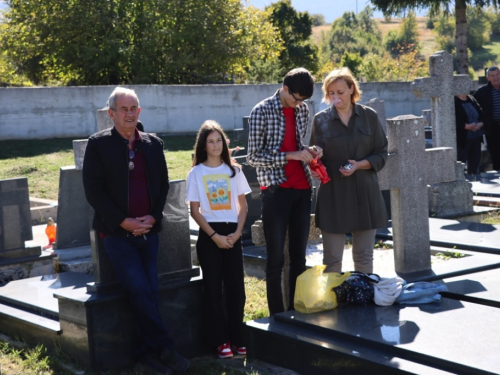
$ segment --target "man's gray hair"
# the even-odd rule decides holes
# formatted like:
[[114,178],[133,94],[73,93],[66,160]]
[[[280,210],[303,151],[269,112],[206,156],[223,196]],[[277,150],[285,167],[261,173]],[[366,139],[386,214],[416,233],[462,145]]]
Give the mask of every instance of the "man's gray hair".
[[493,66],[487,69],[486,77],[487,76],[489,76],[490,72],[499,71],[499,68],[495,66]]
[[137,95],[134,90],[122,87],[116,87],[109,97],[107,102],[107,106],[112,110],[116,110],[116,101],[117,97],[122,96],[130,96],[134,97],[137,101],[138,107],[140,107],[140,104],[139,99]]

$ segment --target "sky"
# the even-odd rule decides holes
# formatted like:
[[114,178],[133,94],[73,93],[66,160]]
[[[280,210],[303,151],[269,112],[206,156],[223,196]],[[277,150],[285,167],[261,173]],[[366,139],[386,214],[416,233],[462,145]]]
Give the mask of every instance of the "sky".
[[[296,10],[301,12],[306,11],[310,14],[322,14],[324,17],[327,24],[342,16],[342,14],[348,11],[359,12],[365,8],[368,5],[372,7],[371,1],[365,0],[291,0],[292,5]],[[247,0],[248,3],[260,9],[266,7],[277,0]],[[383,18],[383,13],[377,10],[374,14],[374,18]],[[419,11],[416,16],[424,15],[428,12],[425,11]]]

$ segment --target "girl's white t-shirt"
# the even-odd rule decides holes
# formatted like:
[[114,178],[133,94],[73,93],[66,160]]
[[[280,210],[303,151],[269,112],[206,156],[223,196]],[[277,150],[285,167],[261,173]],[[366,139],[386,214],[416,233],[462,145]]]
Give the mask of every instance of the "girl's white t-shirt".
[[219,166],[214,168],[199,164],[192,168],[187,177],[187,202],[200,202],[200,212],[207,222],[238,222],[238,196],[242,194],[249,194],[251,190],[244,174],[239,168],[235,167],[236,175],[231,179],[232,170],[224,162]]

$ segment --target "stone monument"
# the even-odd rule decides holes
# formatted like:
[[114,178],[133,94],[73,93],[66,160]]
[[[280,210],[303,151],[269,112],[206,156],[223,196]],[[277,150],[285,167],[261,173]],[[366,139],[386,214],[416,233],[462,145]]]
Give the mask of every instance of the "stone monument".
[[25,242],[33,239],[31,223],[31,217],[29,197],[28,182],[27,178],[15,178],[11,179],[0,180],[0,286],[14,280],[22,279],[46,273],[52,273],[52,255],[46,254],[42,254],[42,250],[40,246],[26,246]]
[[431,260],[427,194],[427,185],[440,182],[451,181],[455,179],[454,167],[455,161],[454,149],[446,147],[425,149],[424,118],[411,115],[398,117],[388,120],[388,149],[389,157],[386,165],[378,174],[379,181],[381,190],[390,189],[391,201],[391,210],[394,244],[395,270],[400,275],[418,272],[429,272],[431,268]]
[[[430,56],[430,77],[420,78],[415,79],[412,85],[412,91],[417,98],[427,97],[431,98],[431,119],[433,147],[451,147],[455,149],[455,161],[456,159],[456,131],[454,101],[454,95],[470,93],[472,82],[467,75],[453,75],[453,58],[447,51],[440,51]],[[465,180],[463,165],[459,163],[454,165],[454,172],[457,180],[433,185],[429,188],[428,199],[430,214],[439,217],[454,217],[473,213],[472,185]]]
[[372,108],[373,109],[377,112],[378,117],[383,129],[385,134],[387,134],[387,122],[385,109],[385,105],[384,101],[376,98],[371,98],[365,105]]
[[41,249],[40,247],[25,249],[25,242],[33,239],[31,224],[31,218],[29,198],[28,182],[27,178],[16,178],[12,179],[0,180],[0,259],[3,259],[16,257],[40,255]]

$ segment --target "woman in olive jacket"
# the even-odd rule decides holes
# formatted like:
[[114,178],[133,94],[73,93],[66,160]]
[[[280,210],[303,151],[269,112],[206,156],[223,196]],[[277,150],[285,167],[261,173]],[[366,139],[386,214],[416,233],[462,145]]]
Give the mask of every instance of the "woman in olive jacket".
[[357,83],[351,72],[346,68],[331,72],[324,81],[322,89],[324,94],[323,101],[332,105],[314,116],[311,143],[320,146],[324,153],[322,159],[331,180],[319,188],[316,207],[316,226],[320,228],[322,233],[324,252],[323,263],[327,265],[326,272],[341,272],[344,246],[346,233],[353,233],[353,258],[356,271],[368,273],[373,272],[373,252],[376,228],[387,226],[387,213],[376,173],[383,168],[387,160],[387,152],[388,142],[377,115],[373,109],[356,103],[360,98],[360,91]]

